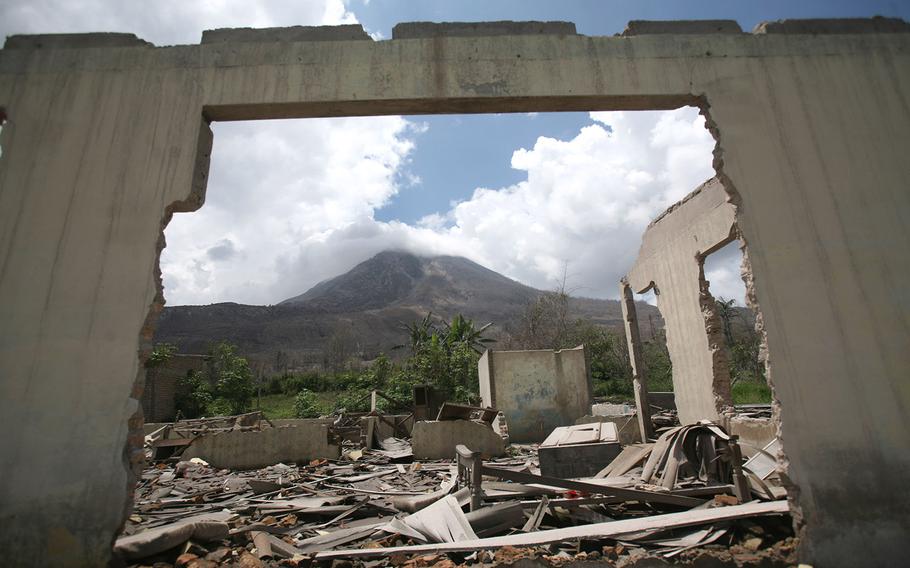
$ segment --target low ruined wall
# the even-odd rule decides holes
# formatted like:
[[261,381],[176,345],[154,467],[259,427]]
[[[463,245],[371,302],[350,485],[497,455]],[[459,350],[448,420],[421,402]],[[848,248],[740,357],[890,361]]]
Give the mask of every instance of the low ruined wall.
[[484,405],[494,407],[505,414],[510,440],[514,442],[542,442],[556,427],[573,425],[577,419],[591,413],[591,382],[583,347],[573,349],[522,351],[487,351],[478,362],[481,397]]
[[484,458],[498,457],[505,454],[505,441],[487,425],[472,421],[460,420],[449,421],[419,421],[415,423],[412,435],[412,447],[415,459],[454,459],[456,445],[463,444],[473,451],[480,452]]
[[198,457],[219,468],[240,469],[251,469],[263,467],[277,463],[305,463],[313,459],[322,458],[337,459],[340,455],[340,445],[330,443],[328,426],[317,422],[309,422],[296,425],[265,429],[260,431],[229,431],[197,438],[183,453],[183,459]]

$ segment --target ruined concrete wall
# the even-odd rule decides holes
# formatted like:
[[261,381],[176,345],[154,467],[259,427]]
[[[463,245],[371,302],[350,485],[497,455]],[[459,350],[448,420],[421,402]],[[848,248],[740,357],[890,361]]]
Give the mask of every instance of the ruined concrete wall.
[[415,458],[432,460],[443,459],[454,459],[456,446],[462,444],[474,451],[479,452],[487,459],[504,455],[506,444],[502,437],[491,429],[488,425],[477,422],[465,420],[449,420],[447,421],[419,421],[414,424],[412,435],[412,447]]
[[162,226],[173,212],[198,208],[205,185],[209,131],[201,117],[215,120],[315,116],[520,111],[647,109],[701,105],[718,142],[714,163],[737,209],[736,221],[749,251],[751,297],[757,303],[767,340],[789,478],[799,487],[794,504],[804,520],[803,559],[818,565],[894,564],[902,561],[910,498],[903,485],[910,466],[910,381],[910,306],[901,300],[910,271],[907,180],[910,176],[910,35],[900,21],[886,30],[876,20],[832,27],[827,23],[775,24],[756,34],[693,34],[666,23],[661,34],[597,37],[558,34],[418,37],[378,42],[363,40],[309,41],[306,32],[281,42],[267,33],[236,42],[221,33],[218,43],[158,48],[134,40],[96,46],[83,36],[32,50],[27,41],[0,52],[0,104],[9,118],[0,135],[0,381],[2,445],[0,449],[0,543],[9,558],[27,559],[29,565],[105,565],[112,540],[129,509],[129,468],[142,434],[138,403],[142,385],[140,347],[145,351],[161,303],[157,267]]
[[479,362],[481,398],[484,406],[493,406],[504,413],[511,442],[541,442],[558,426],[573,425],[577,419],[591,413],[591,384],[583,347],[558,351],[548,350],[522,351],[487,351]]
[[340,455],[340,446],[330,439],[328,426],[318,421],[300,423],[296,425],[248,431],[236,430],[201,436],[188,446],[182,455],[182,459],[201,458],[218,468],[241,469],[259,468],[278,463],[291,463],[304,464],[314,459],[337,459]]
[[675,399],[681,423],[689,424],[702,419],[720,420],[725,407],[732,404],[729,375],[720,323],[713,309],[713,299],[708,292],[703,273],[703,257],[727,243],[733,238],[735,209],[728,201],[728,196],[719,180],[714,178],[698,188],[652,223],[644,234],[638,258],[628,275],[629,285],[638,294],[654,286],[658,305],[665,322],[667,346],[671,358]]

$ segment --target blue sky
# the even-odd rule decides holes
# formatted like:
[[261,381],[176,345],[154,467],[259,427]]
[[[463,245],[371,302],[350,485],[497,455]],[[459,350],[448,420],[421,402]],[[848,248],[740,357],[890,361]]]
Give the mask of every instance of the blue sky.
[[[693,108],[674,111],[643,113],[575,113],[346,118],[213,124],[215,142],[205,206],[197,213],[176,215],[165,231],[168,245],[160,258],[167,300],[170,305],[232,301],[254,304],[275,304],[390,247],[422,254],[460,254],[519,281],[543,289],[553,288],[566,271],[570,288],[585,296],[616,298],[617,282],[635,260],[642,232],[650,219],[713,175],[711,156],[713,142]],[[747,32],[763,19],[890,16],[910,19],[910,1],[689,1],[397,0],[38,0],[22,1],[0,0],[0,33],[130,32],[159,46],[198,43],[203,30],[226,27],[264,27],[361,23],[376,39],[390,39],[395,23],[413,21],[563,20],[575,22],[579,34],[617,35],[631,19],[736,19]],[[743,301],[738,252],[734,245],[708,258],[706,271],[713,293]]]
[[[391,38],[394,25],[400,22],[425,21],[563,20],[575,22],[578,33],[586,35],[610,35],[621,33],[629,19],[734,19],[747,32],[763,21],[788,18],[867,17],[878,15],[909,18],[910,2],[878,1],[721,1],[696,0],[681,2],[647,0],[627,1],[593,0],[556,1],[550,0],[462,0],[456,1],[354,0],[349,5],[365,28],[386,38]],[[376,218],[385,221],[397,219],[410,223],[429,213],[447,210],[450,202],[468,198],[475,187],[501,187],[520,181],[522,173],[503,166],[514,149],[531,146],[539,135],[565,139],[590,122],[585,113],[548,113],[531,120],[524,115],[419,117],[432,127],[418,139],[411,169],[433,192],[405,189],[376,213]],[[455,167],[446,167],[454,161]]]
[[794,0],[764,0],[760,1],[730,0],[725,1],[689,0],[684,1],[652,0],[621,1],[613,0],[460,0],[456,1],[424,0],[417,1],[397,0],[356,0],[349,5],[365,27],[390,39],[393,26],[398,22],[423,21],[562,20],[575,22],[579,33],[587,35],[612,35],[621,32],[629,20],[638,19],[665,20],[694,19],[732,19],[739,22],[744,31],[749,31],[761,21],[789,18],[863,17],[877,15],[907,18],[910,11],[909,3],[900,1]]

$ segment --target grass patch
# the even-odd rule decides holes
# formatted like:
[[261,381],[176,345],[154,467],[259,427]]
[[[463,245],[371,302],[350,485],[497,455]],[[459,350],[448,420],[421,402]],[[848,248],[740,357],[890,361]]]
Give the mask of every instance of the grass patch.
[[[293,395],[277,394],[263,395],[261,398],[259,409],[263,411],[266,417],[277,419],[295,418],[294,409],[294,402],[295,398]],[[254,398],[253,406],[256,407],[256,402]]]
[[771,389],[765,382],[753,381],[739,381],[732,386],[732,396],[734,404],[766,404],[771,402]]
[[[294,408],[295,399],[296,395],[280,394],[271,394],[267,395],[263,395],[258,409],[263,411],[268,418],[281,419],[287,419],[296,418]],[[338,397],[342,393],[331,391],[316,393],[318,402],[325,413],[331,412]],[[253,404],[254,409],[256,409],[256,400],[254,397]]]

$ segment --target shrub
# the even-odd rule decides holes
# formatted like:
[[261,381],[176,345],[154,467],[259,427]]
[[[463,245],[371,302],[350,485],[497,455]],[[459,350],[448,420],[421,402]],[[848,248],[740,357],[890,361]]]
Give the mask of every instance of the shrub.
[[318,418],[323,414],[323,410],[319,402],[315,393],[307,389],[303,389],[295,396],[294,409],[296,417],[301,418]]

